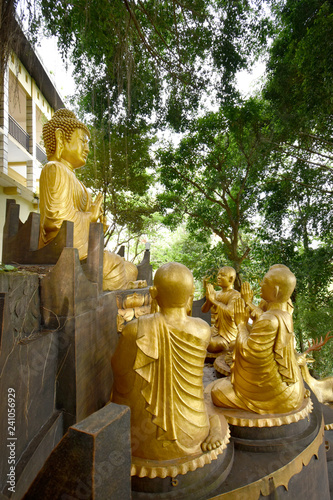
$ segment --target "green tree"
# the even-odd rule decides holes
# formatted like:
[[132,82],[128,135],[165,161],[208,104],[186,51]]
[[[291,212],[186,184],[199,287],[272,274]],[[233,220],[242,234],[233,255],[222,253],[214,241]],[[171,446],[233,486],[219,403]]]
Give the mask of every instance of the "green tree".
[[91,128],[90,152],[85,168],[81,170],[79,174],[82,181],[92,189],[94,193],[102,192],[104,196],[104,211],[109,226],[105,236],[105,245],[109,245],[111,238],[114,246],[113,250],[131,240],[138,241],[142,234],[146,232],[149,226],[150,218],[157,208],[153,196],[149,196],[149,190],[154,181],[154,176],[147,171],[153,172],[153,162],[150,151],[152,139],[147,132],[145,136],[135,128],[129,129],[123,124],[118,123],[109,130]]
[[262,102],[251,99],[246,105],[232,108],[226,113],[210,113],[192,123],[192,130],[182,139],[177,147],[170,145],[159,151],[160,179],[166,191],[159,197],[166,213],[165,222],[173,226],[186,218],[188,231],[198,239],[204,239],[213,234],[220,239],[224,254],[239,274],[243,262],[251,251],[246,236],[255,226],[256,205],[265,174],[266,162],[266,138],[269,134],[269,120]]
[[333,78],[333,55],[332,51],[333,25],[333,7],[332,2],[325,0],[286,0],[275,2],[280,29],[272,44],[268,65],[267,82],[265,93],[274,105],[281,119],[280,124],[290,138],[295,134],[307,133],[312,130],[312,134],[330,138],[331,121],[333,106],[332,100]]
[[[299,339],[299,344],[303,351],[306,338],[321,336],[329,326],[331,313],[327,316],[327,311],[332,311],[333,304],[330,290],[333,274],[332,260],[333,254],[331,242],[331,226],[333,213],[331,207],[333,180],[332,171],[309,168],[305,163],[291,159],[288,163],[280,167],[280,178],[278,182],[275,176],[267,179],[265,195],[259,203],[259,209],[264,217],[265,224],[261,234],[261,240],[266,242],[266,249],[264,253],[270,257],[270,264],[273,264],[272,257],[289,266],[297,277],[297,284],[295,297],[297,306],[295,329]],[[267,251],[268,247],[275,247],[274,251]]]
[[[39,6],[48,32],[58,36],[60,48],[65,58],[70,55],[75,67],[75,73],[82,104],[85,110],[93,113],[97,120],[103,119],[105,112],[115,117],[120,109],[126,110],[128,119],[140,115],[143,119],[156,117],[159,124],[165,120],[177,129],[184,127],[188,119],[197,109],[203,94],[212,96],[215,91],[220,98],[237,95],[234,79],[236,72],[252,63],[256,54],[270,32],[270,23],[262,13],[260,1],[238,0],[170,0],[115,0],[111,1],[99,0],[84,0],[55,2],[48,0],[36,0],[35,5]],[[32,29],[40,19],[35,17]]]

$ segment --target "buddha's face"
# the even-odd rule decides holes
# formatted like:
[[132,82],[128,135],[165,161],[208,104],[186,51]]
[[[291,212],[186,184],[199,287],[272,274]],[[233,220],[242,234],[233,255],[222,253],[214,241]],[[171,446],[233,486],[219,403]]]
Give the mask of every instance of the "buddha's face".
[[220,287],[225,288],[226,288],[232,284],[233,282],[233,277],[230,272],[227,268],[221,268],[218,273],[217,278],[217,283]]
[[78,128],[73,131],[70,141],[64,140],[64,147],[62,152],[61,157],[71,165],[73,169],[79,168],[83,166],[86,162],[87,157],[89,152],[89,140],[88,136],[84,130],[80,128]]
[[275,287],[273,281],[269,275],[268,272],[264,277],[260,285],[261,287],[261,298],[267,301],[268,302],[272,302],[276,300],[275,291]]

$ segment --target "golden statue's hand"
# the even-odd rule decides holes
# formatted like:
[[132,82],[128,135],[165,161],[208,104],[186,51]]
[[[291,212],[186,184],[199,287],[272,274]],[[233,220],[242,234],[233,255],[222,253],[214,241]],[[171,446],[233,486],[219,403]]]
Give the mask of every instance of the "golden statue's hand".
[[245,307],[245,304],[243,298],[239,298],[235,300],[234,305],[234,320],[237,326],[246,325],[247,325],[249,318],[250,315],[249,308]]
[[206,290],[206,298],[209,300],[213,300],[215,297],[215,291],[213,285],[209,283],[207,283]]
[[241,296],[245,303],[248,304],[252,303],[254,294],[249,283],[248,282],[244,282],[241,286]]
[[96,198],[96,199],[93,204],[92,202],[91,209],[91,214],[92,212],[91,220],[92,222],[96,222],[101,215],[102,215],[101,206],[103,199],[103,194],[101,193],[99,193]]

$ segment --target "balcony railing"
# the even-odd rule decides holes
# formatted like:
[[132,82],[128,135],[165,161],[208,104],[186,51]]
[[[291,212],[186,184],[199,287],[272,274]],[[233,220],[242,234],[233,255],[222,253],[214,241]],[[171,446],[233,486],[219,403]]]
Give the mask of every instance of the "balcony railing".
[[29,141],[30,137],[29,136],[21,126],[15,121],[13,117],[9,115],[9,134],[16,140],[28,151],[29,151]]
[[39,162],[43,164],[45,164],[47,161],[47,157],[45,153],[42,149],[37,143],[36,145],[36,157]]

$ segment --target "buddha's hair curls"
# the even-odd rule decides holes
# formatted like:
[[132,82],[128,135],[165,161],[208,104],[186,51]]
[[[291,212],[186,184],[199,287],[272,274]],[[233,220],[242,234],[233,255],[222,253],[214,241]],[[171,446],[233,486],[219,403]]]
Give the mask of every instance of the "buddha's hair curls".
[[43,137],[46,153],[48,160],[52,154],[54,154],[56,147],[56,141],[55,132],[59,127],[64,133],[65,137],[67,141],[70,141],[73,131],[77,128],[82,128],[87,134],[89,138],[90,136],[89,131],[85,124],[79,121],[73,112],[65,108],[61,108],[55,112],[53,116],[43,127]]

